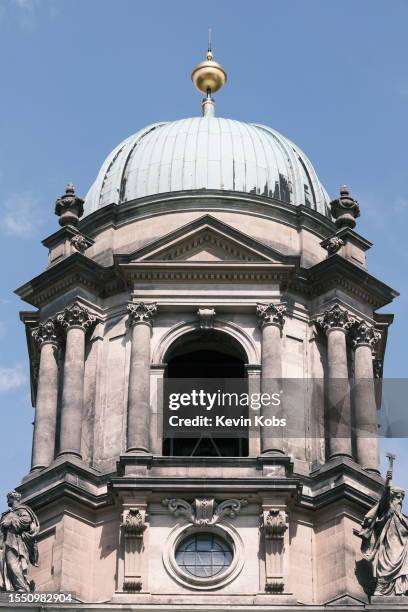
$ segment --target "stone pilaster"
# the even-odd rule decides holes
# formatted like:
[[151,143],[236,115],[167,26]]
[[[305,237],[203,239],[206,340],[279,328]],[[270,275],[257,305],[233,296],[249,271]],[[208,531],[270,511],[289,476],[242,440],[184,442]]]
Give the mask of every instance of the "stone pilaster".
[[60,339],[54,319],[48,319],[32,332],[40,353],[34,427],[32,461],[31,471],[42,469],[46,467],[53,461],[55,449],[58,393],[58,351]]
[[351,456],[351,419],[350,396],[346,337],[354,322],[349,312],[336,304],[330,309],[325,311],[323,315],[317,318],[316,323],[318,327],[324,331],[327,337],[327,396],[328,401],[327,412],[329,432],[330,452],[330,457],[341,456]]
[[79,303],[75,303],[57,315],[57,321],[66,333],[66,343],[64,365],[64,375],[62,399],[60,444],[59,455],[71,454],[81,458],[81,441],[83,406],[84,372],[85,364],[85,334],[96,322],[96,317]]
[[144,532],[147,526],[146,506],[133,506],[127,505],[123,512],[121,530],[122,528],[123,548],[124,565],[123,572],[123,591],[130,592],[140,592],[143,586],[142,579],[142,564],[143,542]]
[[[281,388],[282,366],[282,341],[281,334],[284,323],[286,308],[285,304],[257,304],[258,321],[262,332],[261,365],[262,365],[261,382],[262,393],[267,393],[271,395],[275,393],[280,393]],[[278,427],[274,429],[271,427],[261,427],[261,453],[273,453],[284,454],[284,437]],[[262,407],[262,415],[266,419],[275,417],[279,419],[284,416],[282,402],[280,406],[274,406],[271,404]]]
[[364,321],[358,321],[353,327],[354,369],[354,386],[353,391],[356,433],[356,441],[357,459],[363,468],[379,474],[379,457],[377,411],[374,381],[374,371],[373,352],[380,338],[380,333],[371,325]]
[[288,528],[288,517],[284,507],[280,506],[273,507],[267,506],[263,506],[262,521],[262,528],[264,540],[265,552],[265,591],[272,594],[282,594],[285,590],[285,534]]
[[127,448],[127,452],[150,453],[150,350],[152,321],[158,307],[154,303],[148,304],[140,302],[128,304],[129,322],[131,329],[131,351],[129,380],[128,403]]

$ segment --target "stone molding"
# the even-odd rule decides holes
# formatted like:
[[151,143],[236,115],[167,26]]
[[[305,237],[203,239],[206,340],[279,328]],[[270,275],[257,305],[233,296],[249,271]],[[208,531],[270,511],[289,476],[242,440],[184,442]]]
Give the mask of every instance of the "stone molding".
[[127,310],[129,317],[129,322],[130,326],[138,324],[147,324],[152,326],[153,322],[153,318],[157,311],[157,304],[155,303],[136,302],[132,302],[127,305]]
[[203,230],[191,239],[182,241],[173,247],[163,251],[160,255],[160,260],[172,261],[186,257],[190,253],[201,247],[205,248],[210,245],[219,249],[236,260],[249,261],[256,261],[254,254],[244,247],[239,248],[226,238],[216,235],[211,228]]
[[360,346],[369,346],[373,352],[375,350],[382,335],[371,325],[364,320],[360,320],[354,324],[352,332],[352,345],[354,349]]
[[52,344],[58,346],[60,342],[60,337],[58,333],[58,328],[55,320],[50,318],[44,322],[40,323],[38,327],[32,330],[32,335],[39,348],[45,344]]
[[[220,523],[211,525],[195,525],[191,524],[177,525],[171,530],[164,544],[162,557],[164,566],[171,577],[176,581],[189,589],[193,588],[202,591],[208,591],[225,586],[234,580],[241,573],[245,560],[245,551],[243,542],[238,532],[232,525]],[[231,565],[226,569],[217,575],[209,577],[197,577],[183,570],[176,561],[176,552],[181,542],[187,537],[194,534],[202,534],[205,533],[216,534],[229,543],[233,552],[233,557]]]
[[77,302],[75,303],[67,307],[56,316],[56,321],[61,327],[67,331],[73,328],[78,328],[86,331],[98,322],[96,316],[92,315],[90,311]]
[[284,324],[286,311],[286,304],[276,304],[272,303],[268,304],[264,304],[258,303],[256,307],[258,318],[258,323],[261,329],[267,325],[273,325],[277,326],[282,330]]
[[334,304],[331,308],[324,311],[324,313],[315,320],[315,324],[327,334],[333,329],[339,329],[347,332],[351,329],[355,322],[355,320],[346,309],[342,308],[337,304]]
[[226,516],[233,520],[241,510],[241,508],[247,504],[247,500],[243,499],[232,499],[226,500],[217,505],[214,498],[196,498],[192,504],[182,499],[177,498],[169,499],[167,498],[162,500],[162,504],[167,507],[170,512],[176,517],[183,516],[189,522],[197,526],[206,526],[215,525]]
[[216,313],[214,308],[200,308],[197,313],[199,320],[200,329],[204,330],[213,329],[214,327],[215,317]]

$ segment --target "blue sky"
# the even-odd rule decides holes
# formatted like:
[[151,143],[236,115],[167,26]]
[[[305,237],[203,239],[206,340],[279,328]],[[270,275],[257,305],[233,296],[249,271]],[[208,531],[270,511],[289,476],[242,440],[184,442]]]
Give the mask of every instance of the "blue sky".
[[[375,243],[368,256],[370,272],[402,293],[400,298],[384,311],[397,315],[389,337],[385,376],[407,377],[408,285],[408,253],[407,249],[408,191],[407,140],[408,75],[407,48],[408,3],[403,0],[337,0],[251,0],[185,1],[93,0],[0,0],[0,251],[3,263],[0,284],[0,393],[3,440],[0,449],[0,507],[6,491],[16,485],[29,467],[33,410],[30,404],[24,328],[18,320],[18,310],[31,309],[12,294],[14,289],[45,269],[47,253],[40,241],[58,228],[53,204],[71,179],[84,196],[106,155],[121,140],[150,122],[199,115],[200,97],[190,82],[189,73],[205,52],[208,27],[212,27],[215,55],[228,71],[228,85],[217,96],[217,115],[268,124],[296,142],[309,155],[325,187],[333,197],[341,183],[347,183],[362,207],[357,231]],[[408,488],[406,440],[385,440],[382,449],[397,451],[396,481]]]

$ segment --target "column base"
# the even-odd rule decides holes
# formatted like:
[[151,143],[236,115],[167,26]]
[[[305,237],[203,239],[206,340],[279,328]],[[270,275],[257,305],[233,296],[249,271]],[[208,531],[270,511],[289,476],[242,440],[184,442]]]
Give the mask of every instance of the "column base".
[[137,455],[149,455],[152,453],[151,452],[148,448],[144,447],[131,447],[126,450],[126,454]]
[[35,465],[30,469],[30,473],[32,473],[40,471],[46,468],[48,466],[44,465]]
[[363,467],[363,469],[369,473],[381,476],[381,471],[377,468],[373,468]]
[[338,452],[336,453],[330,454],[329,459],[329,461],[333,459],[342,458],[347,458],[353,460],[353,457],[351,453],[343,452]]
[[81,453],[75,450],[68,449],[66,450],[61,451],[57,454],[57,458],[63,457],[65,458],[68,456],[74,457],[78,459],[82,460],[82,456]]

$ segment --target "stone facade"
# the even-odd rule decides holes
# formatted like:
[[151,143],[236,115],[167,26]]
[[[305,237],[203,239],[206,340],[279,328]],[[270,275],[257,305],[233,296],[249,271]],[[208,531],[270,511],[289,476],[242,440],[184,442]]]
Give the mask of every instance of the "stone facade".
[[[360,609],[369,606],[370,582],[362,569],[359,538],[354,534],[365,514],[380,495],[384,484],[378,471],[374,361],[383,361],[390,316],[376,312],[398,294],[368,273],[364,253],[371,245],[353,230],[353,222],[337,223],[305,206],[292,206],[262,195],[197,191],[163,194],[104,207],[72,225],[64,221],[61,229],[43,242],[49,250],[48,268],[16,292],[37,311],[20,313],[26,327],[32,376],[32,396],[36,411],[32,469],[18,489],[40,518],[40,566],[29,571],[38,591],[73,591],[80,602],[77,609],[131,609],[236,609],[324,609]],[[164,451],[161,383],[167,375],[167,363],[187,341],[241,356],[250,388],[259,391],[273,381],[288,379],[319,380],[327,392],[325,396],[310,387],[292,410],[297,435],[270,438],[261,428],[251,434],[246,452],[232,456],[179,456]],[[174,553],[181,541],[198,536],[218,537],[232,553],[232,563],[219,579],[191,578],[179,568]],[[66,200],[79,212],[78,200],[71,187]],[[364,381],[355,395],[349,391],[357,381]],[[340,212],[347,194],[343,193],[336,210]]]

